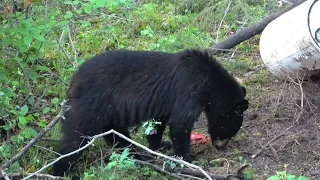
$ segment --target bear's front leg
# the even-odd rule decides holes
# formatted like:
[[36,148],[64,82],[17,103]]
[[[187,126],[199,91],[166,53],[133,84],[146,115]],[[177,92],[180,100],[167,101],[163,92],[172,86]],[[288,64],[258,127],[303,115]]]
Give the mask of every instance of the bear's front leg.
[[174,154],[175,155],[179,157],[183,157],[183,160],[189,162],[191,162],[190,145],[190,139],[191,131],[192,127],[187,126],[183,127],[180,125],[175,124],[171,124],[170,127],[170,137],[172,141],[173,152]]
[[158,150],[163,148],[164,149],[169,149],[173,146],[172,145],[171,143],[166,141],[162,141],[163,134],[167,124],[163,123],[161,125],[157,127],[157,131],[156,133],[151,135],[147,135],[147,140],[149,144],[149,148],[153,150]]

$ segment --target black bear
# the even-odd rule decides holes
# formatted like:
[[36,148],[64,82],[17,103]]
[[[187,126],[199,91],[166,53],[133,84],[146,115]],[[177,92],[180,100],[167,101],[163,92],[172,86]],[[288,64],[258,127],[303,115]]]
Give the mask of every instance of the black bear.
[[[174,155],[182,156],[185,161],[191,162],[190,147],[190,135],[194,123],[202,112],[204,111],[208,119],[208,131],[211,136],[212,142],[218,149],[226,146],[230,138],[236,135],[242,124],[244,111],[248,108],[249,102],[245,99],[246,91],[215,59],[210,57],[206,51],[192,49],[173,53],[150,51],[111,50],[97,55],[82,64],[72,78],[67,94],[68,102],[72,109],[67,111],[62,126],[63,137],[58,153],[65,154],[77,149],[86,143],[83,136],[92,136],[113,129],[130,138],[128,128],[139,124],[143,121],[151,119],[162,122],[156,134],[147,136],[147,140],[151,149],[155,150],[160,148],[163,133],[167,125],[170,126],[170,134]],[[61,176],[74,165],[81,153],[64,158],[55,164],[53,170],[55,175]],[[120,148],[131,144],[120,138],[115,138]],[[113,135],[104,137],[107,142],[114,142]]]

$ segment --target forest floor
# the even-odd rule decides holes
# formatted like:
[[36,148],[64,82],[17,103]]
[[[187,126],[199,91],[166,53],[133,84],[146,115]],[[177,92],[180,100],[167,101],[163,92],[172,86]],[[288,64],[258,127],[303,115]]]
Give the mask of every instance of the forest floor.
[[[266,179],[277,172],[285,170],[285,164],[287,164],[287,172],[296,175],[303,175],[315,180],[320,178],[320,113],[319,109],[320,105],[320,85],[319,80],[307,81],[302,83],[288,82],[281,82],[275,78],[264,68],[255,72],[248,77],[240,77],[244,82],[247,89],[247,94],[250,105],[249,109],[245,112],[244,123],[237,136],[230,141],[228,147],[223,151],[219,151],[213,147],[210,142],[204,145],[192,145],[192,151],[194,160],[205,160],[209,161],[215,159],[216,167],[212,167],[212,164],[205,169],[216,174],[223,174],[235,172],[246,163],[251,165],[252,171],[259,179]],[[205,132],[206,130],[206,118],[202,114],[195,126],[195,130]],[[253,154],[256,157],[252,158]]]

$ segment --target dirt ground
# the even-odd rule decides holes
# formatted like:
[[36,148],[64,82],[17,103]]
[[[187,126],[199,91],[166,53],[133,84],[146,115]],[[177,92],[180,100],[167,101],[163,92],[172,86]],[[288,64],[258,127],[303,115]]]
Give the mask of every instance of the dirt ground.
[[[206,170],[210,171],[213,173],[223,174],[235,172],[246,163],[252,165],[251,168],[255,169],[254,174],[258,176],[258,179],[266,179],[277,171],[281,171],[285,169],[284,165],[288,163],[287,171],[295,175],[303,175],[315,180],[320,180],[320,110],[320,80],[315,80],[302,83],[286,82],[281,82],[274,78],[269,78],[271,79],[262,85],[258,83],[250,85],[246,85],[248,92],[248,99],[250,102],[250,106],[244,117],[244,123],[241,129],[235,138],[230,141],[228,147],[223,151],[218,151],[209,142],[205,145],[193,145],[192,152],[195,160],[207,159],[208,161],[216,159],[219,163],[212,167],[212,163],[206,166]],[[202,114],[194,128],[200,131],[206,129],[206,118]],[[257,155],[253,159],[251,155]]]

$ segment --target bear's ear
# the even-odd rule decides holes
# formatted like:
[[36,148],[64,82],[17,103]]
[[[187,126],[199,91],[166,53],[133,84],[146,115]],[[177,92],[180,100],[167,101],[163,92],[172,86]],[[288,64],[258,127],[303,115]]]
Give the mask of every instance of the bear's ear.
[[246,95],[246,88],[243,86],[241,86],[242,89],[244,94],[244,98]]
[[240,112],[243,112],[247,110],[249,106],[249,102],[245,99],[244,99],[240,101],[239,101],[236,106],[236,110]]

